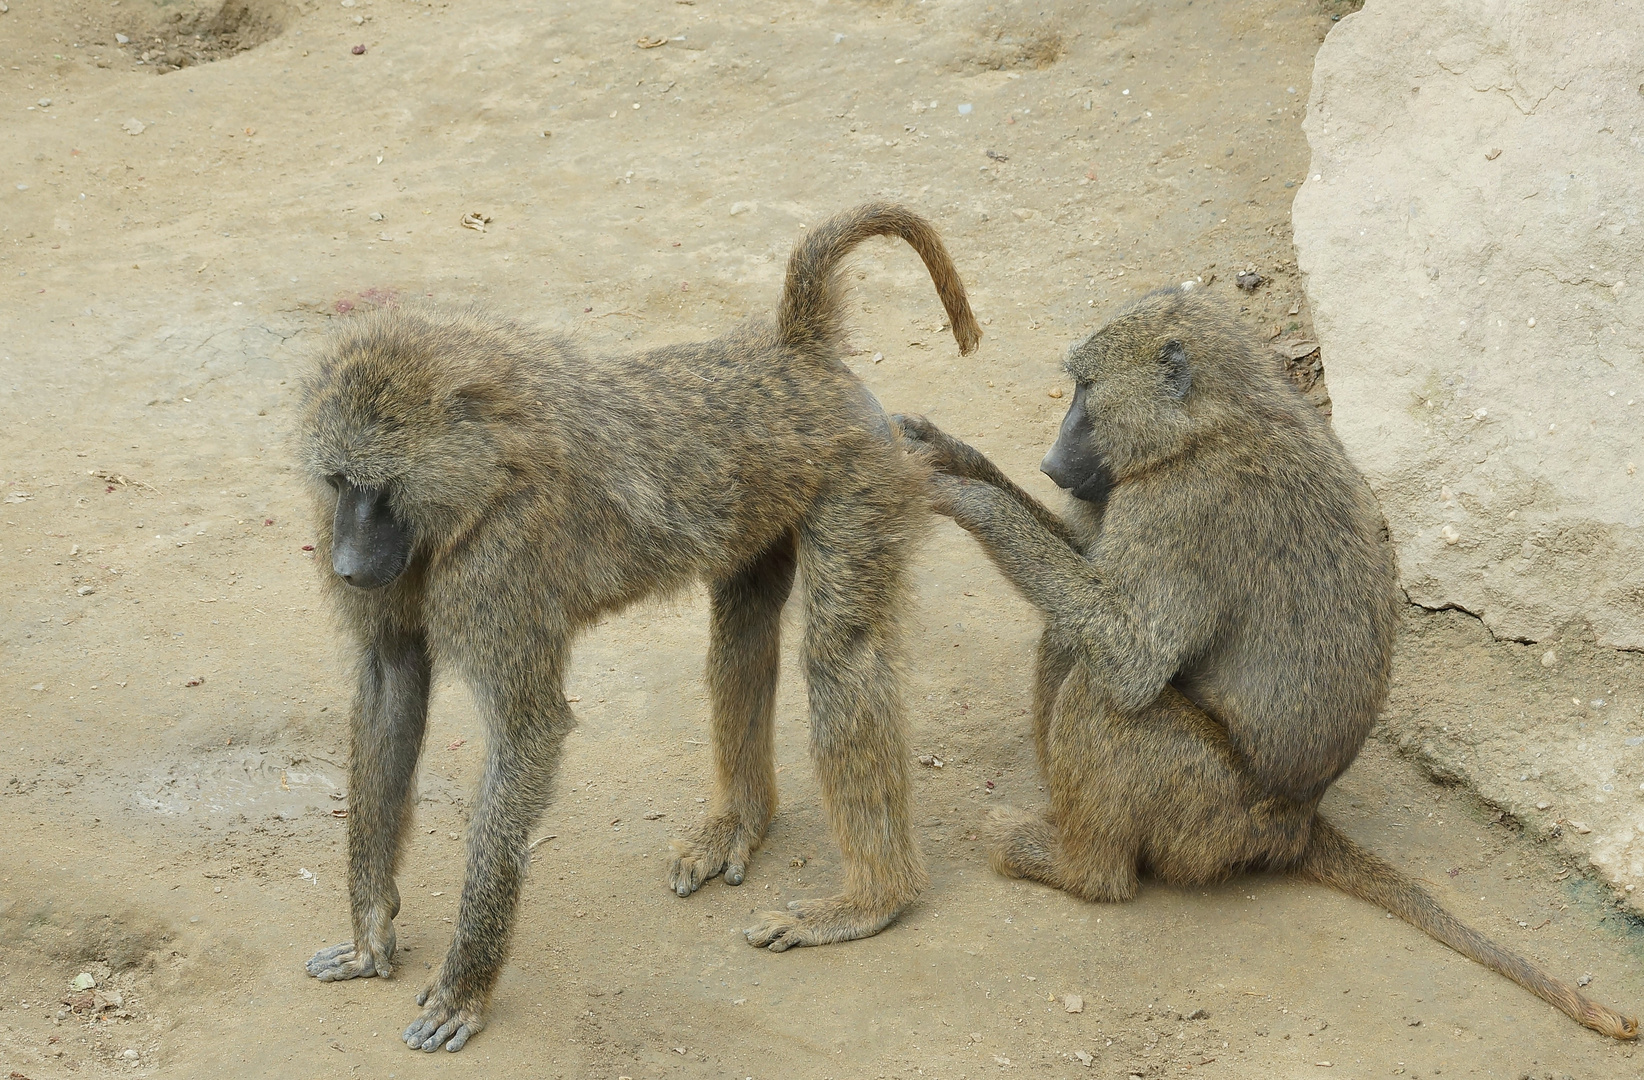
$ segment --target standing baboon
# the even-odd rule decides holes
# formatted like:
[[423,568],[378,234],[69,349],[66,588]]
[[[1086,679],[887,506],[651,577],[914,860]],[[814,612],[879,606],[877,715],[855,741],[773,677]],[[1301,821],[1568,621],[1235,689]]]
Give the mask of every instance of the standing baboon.
[[395,870],[411,811],[408,793],[424,735],[431,666],[446,663],[471,682],[488,724],[487,759],[467,838],[467,870],[452,944],[437,977],[417,998],[427,1008],[404,1034],[408,1045],[457,1050],[483,1025],[482,1012],[503,960],[525,869],[527,832],[547,803],[562,740],[575,722],[561,689],[573,634],[602,615],[703,578],[710,584],[712,629],[707,664],[717,785],[708,819],[675,849],[669,885],[683,897],[717,874],[738,885],[776,807],[773,717],[781,611],[797,570],[802,570],[813,759],[845,871],[844,893],[763,914],[746,936],[775,951],[869,936],[887,925],[928,880],[910,832],[898,632],[906,559],[928,513],[927,472],[903,452],[880,405],[842,361],[841,260],[864,239],[888,234],[908,241],[928,268],[963,353],[981,337],[955,269],[931,225],[902,207],[870,204],[818,225],[792,254],[776,319],[751,321],[714,340],[612,358],[583,354],[563,340],[483,316],[387,311],[349,325],[328,347],[303,391],[302,461],[315,484],[320,559],[332,595],[359,642],[359,685],[351,720],[349,874],[354,940],[316,954],[307,969],[323,981],[391,973],[394,952]]
[[1353,762],[1385,697],[1398,601],[1393,568],[1372,497],[1327,425],[1220,306],[1188,290],[1165,289],[1144,297],[1069,351],[1066,367],[1077,383],[1067,417],[1041,468],[1072,496],[1065,522],[1009,481],[984,456],[918,417],[899,418],[910,447],[934,464],[936,507],[975,535],[1006,577],[1046,615],[1033,688],[1034,739],[1052,802],[1045,815],[996,811],[991,854],[995,869],[1097,901],[1128,900],[1143,869],[1170,883],[1200,884],[1249,868],[1290,869],[1377,904],[1467,956],[1514,980],[1589,1027],[1619,1038],[1635,1038],[1637,1022],[1605,1008],[1457,921],[1407,876],[1357,846],[1316,813],[1325,789]]

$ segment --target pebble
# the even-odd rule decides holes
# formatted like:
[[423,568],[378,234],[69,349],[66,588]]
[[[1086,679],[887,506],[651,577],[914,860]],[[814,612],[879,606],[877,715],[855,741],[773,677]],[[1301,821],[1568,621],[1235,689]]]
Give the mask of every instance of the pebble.
[[1083,1066],[1087,1068],[1091,1067],[1094,1061],[1093,1055],[1086,1051],[1082,1050],[1073,1051],[1073,1057],[1080,1062]]
[[363,55],[366,51],[366,46],[363,44],[356,44],[350,50],[353,55]]
[[1447,546],[1452,546],[1459,542],[1460,534],[1450,525],[1447,524],[1440,529],[1439,534]]
[[88,584],[79,586],[76,591],[78,596],[87,596],[96,593],[96,587]]
[[117,33],[115,36],[117,43],[124,45],[129,44],[131,39],[126,35]]
[[1048,391],[1048,396],[1054,399],[1058,399],[1063,396],[1063,392],[1059,387]]
[[1536,809],[1539,811],[1545,811],[1551,808],[1551,804],[1546,801],[1540,801],[1536,803]]
[[134,1061],[139,1058],[139,1054],[136,1049],[128,1048],[123,1051],[121,1055],[124,1059]]
[[1577,981],[1578,986],[1585,987],[1592,982],[1593,976],[1589,973],[1584,973]]
[[1557,662],[1557,657],[1554,650],[1549,649],[1542,656],[1540,662],[1544,668],[1551,668],[1555,666]]
[[38,99],[37,104],[40,108],[49,108],[52,104],[52,99],[43,97]]
[[971,103],[962,103],[957,106],[958,115],[970,115],[974,109]]
[[145,130],[146,125],[142,122],[134,118],[131,118],[121,124],[121,129],[134,136],[139,135]]
[[1081,995],[1069,993],[1063,996],[1062,1003],[1067,1013],[1074,1014],[1082,1013],[1084,1010],[1084,1001]]

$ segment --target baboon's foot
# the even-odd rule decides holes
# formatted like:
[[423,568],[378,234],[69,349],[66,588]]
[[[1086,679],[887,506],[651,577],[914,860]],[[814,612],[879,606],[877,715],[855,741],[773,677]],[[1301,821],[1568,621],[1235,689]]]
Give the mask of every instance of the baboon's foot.
[[1058,887],[1062,887],[1055,866],[1058,847],[1057,828],[1040,815],[1009,806],[997,806],[991,813],[985,829],[988,845],[990,863],[996,872],[1008,877],[1032,880]]
[[434,983],[417,994],[417,1004],[425,1007],[423,1013],[401,1034],[405,1043],[412,1048],[432,1052],[443,1046],[449,1052],[459,1052],[469,1039],[484,1028],[482,1001],[462,1001],[462,995]]
[[691,836],[675,839],[671,844],[674,853],[669,876],[669,886],[680,897],[689,896],[711,878],[722,874],[727,884],[735,886],[744,882],[747,863],[763,837],[763,826],[756,829],[735,815],[720,815],[708,818]]
[[992,812],[987,828],[990,864],[1001,875],[1040,882],[1084,900],[1096,902],[1122,902],[1132,899],[1138,888],[1135,852],[1100,848],[1069,850],[1057,826],[1038,814],[1003,805]]
[[384,932],[369,934],[365,943],[346,942],[321,950],[308,960],[305,966],[308,973],[323,982],[369,977],[391,977],[393,970],[392,959],[396,949],[395,935],[391,921]]
[[872,936],[894,921],[903,905],[891,907],[865,905],[841,898],[790,901],[787,911],[769,911],[760,913],[755,924],[743,931],[750,944],[779,952],[798,946],[822,945]]

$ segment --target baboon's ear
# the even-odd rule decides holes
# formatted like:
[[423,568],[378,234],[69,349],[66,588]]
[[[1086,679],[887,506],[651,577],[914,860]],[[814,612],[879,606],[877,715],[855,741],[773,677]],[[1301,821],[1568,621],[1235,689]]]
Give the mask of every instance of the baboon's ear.
[[1190,391],[1192,379],[1185,348],[1179,340],[1172,340],[1166,343],[1160,354],[1160,362],[1164,369],[1165,387],[1168,394],[1178,400],[1185,398]]
[[448,397],[448,405],[456,417],[465,421],[479,421],[497,406],[506,402],[507,397],[495,382],[488,380],[474,380],[455,389]]

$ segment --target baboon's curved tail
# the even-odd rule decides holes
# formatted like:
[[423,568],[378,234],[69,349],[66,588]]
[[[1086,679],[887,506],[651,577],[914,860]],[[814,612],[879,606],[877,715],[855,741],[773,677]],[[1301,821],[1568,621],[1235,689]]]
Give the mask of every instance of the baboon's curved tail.
[[864,239],[889,234],[903,238],[922,258],[945,309],[961,354],[969,354],[982,336],[958,274],[933,225],[904,207],[875,201],[837,215],[815,227],[789,258],[784,292],[777,312],[778,333],[785,344],[796,348],[832,338],[842,332],[843,313],[839,300],[838,277],[844,257]]
[[1310,843],[1295,869],[1298,873],[1372,903],[1401,918],[1457,952],[1514,981],[1589,1028],[1621,1040],[1637,1038],[1638,1021],[1590,1000],[1570,985],[1555,978],[1525,958],[1498,945],[1453,917],[1426,891],[1394,867],[1355,844],[1320,816],[1314,818]]

